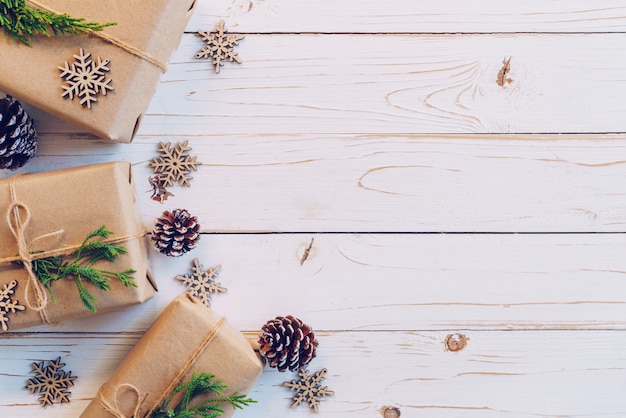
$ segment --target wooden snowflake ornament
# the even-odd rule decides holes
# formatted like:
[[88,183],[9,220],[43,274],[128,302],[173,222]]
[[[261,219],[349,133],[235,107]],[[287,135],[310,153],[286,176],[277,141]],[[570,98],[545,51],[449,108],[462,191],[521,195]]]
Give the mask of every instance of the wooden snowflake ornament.
[[220,282],[214,282],[221,268],[221,265],[205,270],[203,270],[203,265],[199,264],[199,261],[196,257],[193,261],[192,273],[190,274],[176,276],[175,278],[184,282],[188,287],[188,293],[202,301],[205,306],[210,307],[210,305],[212,294],[223,293],[227,291],[227,289],[222,287]]
[[320,403],[320,398],[323,398],[327,396],[334,395],[334,391],[329,390],[327,386],[321,386],[321,381],[325,379],[324,375],[328,372],[325,368],[310,375],[308,370],[300,369],[298,373],[299,380],[293,380],[285,382],[281,385],[288,387],[292,391],[296,392],[292,400],[294,401],[291,406],[292,409],[304,402],[308,403],[309,407],[316,413],[319,413],[318,406]]
[[219,75],[221,66],[223,66],[225,61],[236,62],[241,64],[242,60],[238,57],[238,53],[234,51],[234,47],[238,45],[238,41],[244,39],[245,35],[231,34],[226,35],[227,30],[224,26],[223,20],[218,23],[216,32],[207,32],[200,30],[197,33],[201,38],[205,45],[201,50],[196,53],[195,58],[200,59],[210,59],[216,73]]
[[9,283],[4,285],[3,289],[0,292],[0,323],[4,331],[8,331],[9,313],[16,313],[16,311],[21,311],[26,310],[24,306],[19,305],[19,301],[11,299],[18,284],[19,283],[14,280]]
[[164,180],[160,174],[157,174],[149,178],[149,182],[152,187],[152,194],[151,199],[158,202],[162,203],[170,197],[175,195],[174,194],[166,190],[164,184]]
[[74,385],[74,381],[77,377],[71,375],[71,371],[66,372],[61,369],[66,365],[62,362],[59,356],[56,360],[41,361],[32,363],[32,373],[36,376],[28,380],[26,387],[32,394],[40,395],[38,399],[41,405],[45,407],[54,403],[66,403],[70,402],[69,395],[72,393],[67,390]]
[[187,153],[193,149],[187,145],[188,141],[176,143],[174,147],[170,147],[170,142],[164,144],[159,141],[158,150],[160,156],[151,160],[148,167],[153,168],[154,173],[160,175],[159,179],[163,187],[171,187],[176,181],[181,186],[190,186],[189,181],[193,178],[190,173],[197,170],[196,166],[202,164],[196,160],[197,156],[191,156]]
[[111,79],[107,79],[105,73],[109,73],[109,68],[110,60],[98,57],[95,63],[91,60],[91,53],[86,53],[81,47],[79,55],[74,55],[74,63],[65,62],[64,66],[59,66],[58,69],[62,71],[60,77],[65,80],[66,84],[62,86],[64,92],[61,97],[72,100],[76,97],[80,97],[80,104],[90,109],[93,102],[97,102],[97,95],[106,96],[108,90],[112,90],[111,83]]

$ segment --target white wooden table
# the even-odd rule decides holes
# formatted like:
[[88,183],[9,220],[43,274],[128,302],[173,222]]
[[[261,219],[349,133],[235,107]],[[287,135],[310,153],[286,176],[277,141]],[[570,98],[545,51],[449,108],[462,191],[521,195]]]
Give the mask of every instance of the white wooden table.
[[[198,7],[164,75],[133,145],[115,144],[95,138],[32,108],[40,134],[40,153],[24,170],[33,172],[105,161],[132,161],[140,208],[148,230],[164,209],[184,207],[201,219],[203,232],[200,248],[173,260],[153,251],[150,256],[160,290],[156,298],[138,307],[66,323],[62,329],[37,327],[0,338],[0,417],[77,417],[117,365],[167,303],[185,289],[173,276],[187,272],[195,256],[206,266],[222,264],[220,280],[229,292],[213,297],[213,308],[251,337],[273,316],[294,314],[315,328],[321,344],[310,369],[328,368],[326,383],[336,394],[321,403],[319,417],[394,417],[386,408],[397,408],[403,417],[626,417],[626,3],[622,0],[431,1],[389,0],[198,0]],[[171,188],[175,196],[162,205],[150,199],[147,162],[156,155],[157,142],[188,140],[202,164],[189,189]],[[62,356],[78,379],[69,404],[42,409],[24,388],[31,361]],[[294,376],[267,368],[250,396],[260,401],[237,417],[312,417],[305,405],[289,410],[291,392],[279,385]],[[247,34],[237,49],[244,64],[227,64],[217,76],[206,62],[192,58],[201,45],[195,30],[213,30],[221,18],[231,32]],[[497,78],[505,60],[510,59],[509,82]],[[455,342],[468,339],[462,350]]]

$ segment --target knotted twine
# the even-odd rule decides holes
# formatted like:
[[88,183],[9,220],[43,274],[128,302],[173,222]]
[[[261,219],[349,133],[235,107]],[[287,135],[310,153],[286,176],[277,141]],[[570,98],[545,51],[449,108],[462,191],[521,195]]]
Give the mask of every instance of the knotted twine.
[[[114,388],[112,404],[106,397],[103,392],[106,384],[100,388],[97,398],[100,404],[105,410],[116,418],[144,418],[139,416],[140,409],[150,393],[141,394],[137,387],[128,383],[123,383]],[[149,413],[160,406],[168,395],[179,385],[184,375],[187,374],[191,367],[204,352],[217,335],[225,322],[225,318],[223,316],[208,334],[204,338],[196,349],[190,356],[167,387],[159,397],[154,401],[152,406],[145,412]],[[122,388],[127,388],[136,395],[136,403],[134,407],[133,415],[129,416],[124,415],[120,409],[118,394]]]
[[[109,43],[158,67],[163,72],[167,72],[167,65],[157,58],[149,54],[148,52],[134,46],[116,38],[104,32],[88,29],[88,33],[101,39]],[[53,13],[62,14],[35,0],[27,0],[27,2],[41,9]]]
[[[22,202],[17,199],[15,188],[15,183],[18,176],[13,176],[9,183],[11,199],[7,212],[6,217],[7,222],[12,233],[16,239],[18,249],[19,259],[27,272],[28,278],[25,293],[26,304],[28,308],[36,311],[39,313],[44,324],[49,325],[50,321],[45,311],[48,301],[47,293],[42,283],[38,280],[36,275],[33,270],[32,263],[35,258],[31,251],[32,245],[38,240],[51,236],[57,236],[64,232],[62,230],[56,231],[36,238],[29,243],[27,243],[25,235],[25,230],[30,221],[31,215],[29,208]],[[33,304],[30,298],[31,288],[33,288],[37,304]],[[25,215],[23,220],[19,209],[23,210]],[[0,263],[6,259],[0,259]]]
[[[28,308],[38,312],[44,324],[52,325],[45,309],[49,302],[47,291],[44,286],[39,280],[33,269],[33,261],[55,256],[67,256],[78,250],[82,245],[64,245],[58,249],[34,252],[34,246],[38,241],[52,237],[57,237],[64,233],[63,229],[39,236],[28,242],[26,238],[26,230],[31,218],[31,212],[27,205],[17,198],[16,187],[17,180],[22,174],[18,174],[10,178],[9,187],[11,200],[6,213],[6,221],[16,241],[19,255],[0,258],[0,265],[20,262],[26,271],[28,275],[25,292],[25,302]],[[104,240],[102,242],[110,244],[119,244],[145,235],[146,231],[142,230],[132,234]],[[35,303],[31,299],[31,295],[34,291]]]

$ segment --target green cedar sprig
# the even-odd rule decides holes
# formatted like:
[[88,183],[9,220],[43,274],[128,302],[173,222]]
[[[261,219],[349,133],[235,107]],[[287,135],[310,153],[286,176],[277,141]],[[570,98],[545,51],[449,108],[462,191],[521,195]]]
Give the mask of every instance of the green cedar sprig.
[[65,13],[61,14],[43,10],[34,9],[26,5],[25,0],[0,0],[0,24],[6,36],[30,46],[30,40],[34,39],[37,35],[51,36],[50,30],[55,37],[61,34],[72,34],[85,33],[89,31],[99,31],[108,26],[116,25],[116,23],[112,22],[102,24],[93,22],[85,22],[85,18],[74,18]]
[[110,290],[111,286],[109,282],[111,278],[116,278],[126,287],[137,287],[132,276],[136,271],[131,269],[120,272],[107,271],[94,268],[93,264],[101,260],[113,262],[121,255],[127,252],[124,246],[104,242],[112,233],[104,225],[88,235],[73,256],[73,260],[67,261],[66,257],[54,256],[32,261],[33,270],[39,280],[48,291],[52,300],[56,303],[57,299],[53,293],[51,287],[54,282],[67,277],[73,279],[77,287],[80,298],[86,307],[92,312],[96,312],[95,302],[96,298],[85,288],[84,281],[90,282],[98,288],[105,291]]
[[[209,399],[190,407],[190,402],[195,396],[203,394],[212,393],[220,396],[227,387],[219,379],[215,379],[215,375],[208,373],[202,373],[198,375],[194,373],[189,381],[181,384],[175,388],[171,396],[156,410],[152,412],[151,418],[192,418],[196,417],[205,418],[216,418],[222,415],[225,411],[217,405],[226,402],[233,406],[236,410],[257,402],[257,401],[244,394],[235,393],[231,396],[212,399]],[[181,391],[184,391],[182,398],[173,408],[168,407],[172,398]]]

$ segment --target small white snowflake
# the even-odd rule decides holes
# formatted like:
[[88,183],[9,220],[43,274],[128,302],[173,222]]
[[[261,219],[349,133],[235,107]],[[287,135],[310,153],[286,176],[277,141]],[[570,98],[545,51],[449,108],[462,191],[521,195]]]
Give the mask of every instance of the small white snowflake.
[[18,282],[14,280],[9,283],[4,285],[4,288],[0,292],[0,322],[3,330],[8,331],[9,313],[14,313],[17,311],[21,311],[26,310],[24,306],[19,305],[19,301],[11,299],[14,293],[18,283]]
[[99,94],[106,96],[108,90],[114,90],[111,86],[111,79],[107,79],[105,73],[109,71],[109,66],[110,60],[98,58],[95,64],[91,59],[91,53],[86,54],[81,47],[79,55],[74,55],[75,62],[71,64],[66,61],[64,65],[57,68],[62,72],[60,77],[66,81],[67,85],[62,86],[64,92],[61,96],[73,100],[75,96],[79,97],[81,105],[91,108],[91,103],[96,101]]
[[153,158],[149,163],[149,167],[153,168],[154,174],[160,174],[160,179],[162,183],[163,187],[168,187],[173,186],[174,182],[178,181],[179,185],[190,187],[189,181],[194,177],[188,175],[193,171],[197,171],[197,167],[201,162],[196,161],[196,156],[190,156],[187,152],[193,149],[187,146],[188,141],[176,143],[174,147],[170,147],[170,142],[164,144],[160,142],[158,147],[158,151],[161,155],[157,158]]
[[[28,380],[26,387],[33,394],[40,394],[38,400],[43,407],[50,405],[54,403],[68,403],[70,392],[67,390],[74,385],[74,381],[77,377],[71,375],[71,371],[65,373],[62,369],[65,365],[59,356],[56,360],[51,360],[32,363],[32,373],[36,376]],[[43,365],[47,362],[47,366]]]
[[210,305],[212,294],[222,293],[227,291],[227,289],[222,287],[220,282],[214,282],[221,268],[221,265],[205,270],[203,270],[203,265],[199,264],[199,261],[196,257],[193,261],[192,274],[180,275],[176,276],[175,278],[184,282],[188,287],[188,292],[195,297],[201,300],[203,304],[210,308]]
[[309,376],[309,371],[301,368],[298,373],[299,380],[292,380],[281,384],[288,387],[291,391],[295,391],[296,393],[292,400],[294,401],[291,406],[292,409],[304,402],[308,403],[310,408],[316,413],[319,412],[318,407],[320,403],[320,398],[323,398],[327,396],[334,395],[334,391],[329,390],[327,386],[321,387],[321,381],[325,379],[324,375],[328,372],[325,368]]
[[215,69],[216,73],[219,73],[221,68],[226,60],[233,62],[242,63],[242,60],[238,57],[238,53],[234,51],[234,47],[238,45],[238,41],[246,37],[242,35],[232,34],[226,35],[227,29],[224,28],[224,20],[219,22],[216,32],[207,32],[200,30],[197,33],[206,44],[195,56],[197,59],[204,58],[206,59],[211,58],[211,62]]

